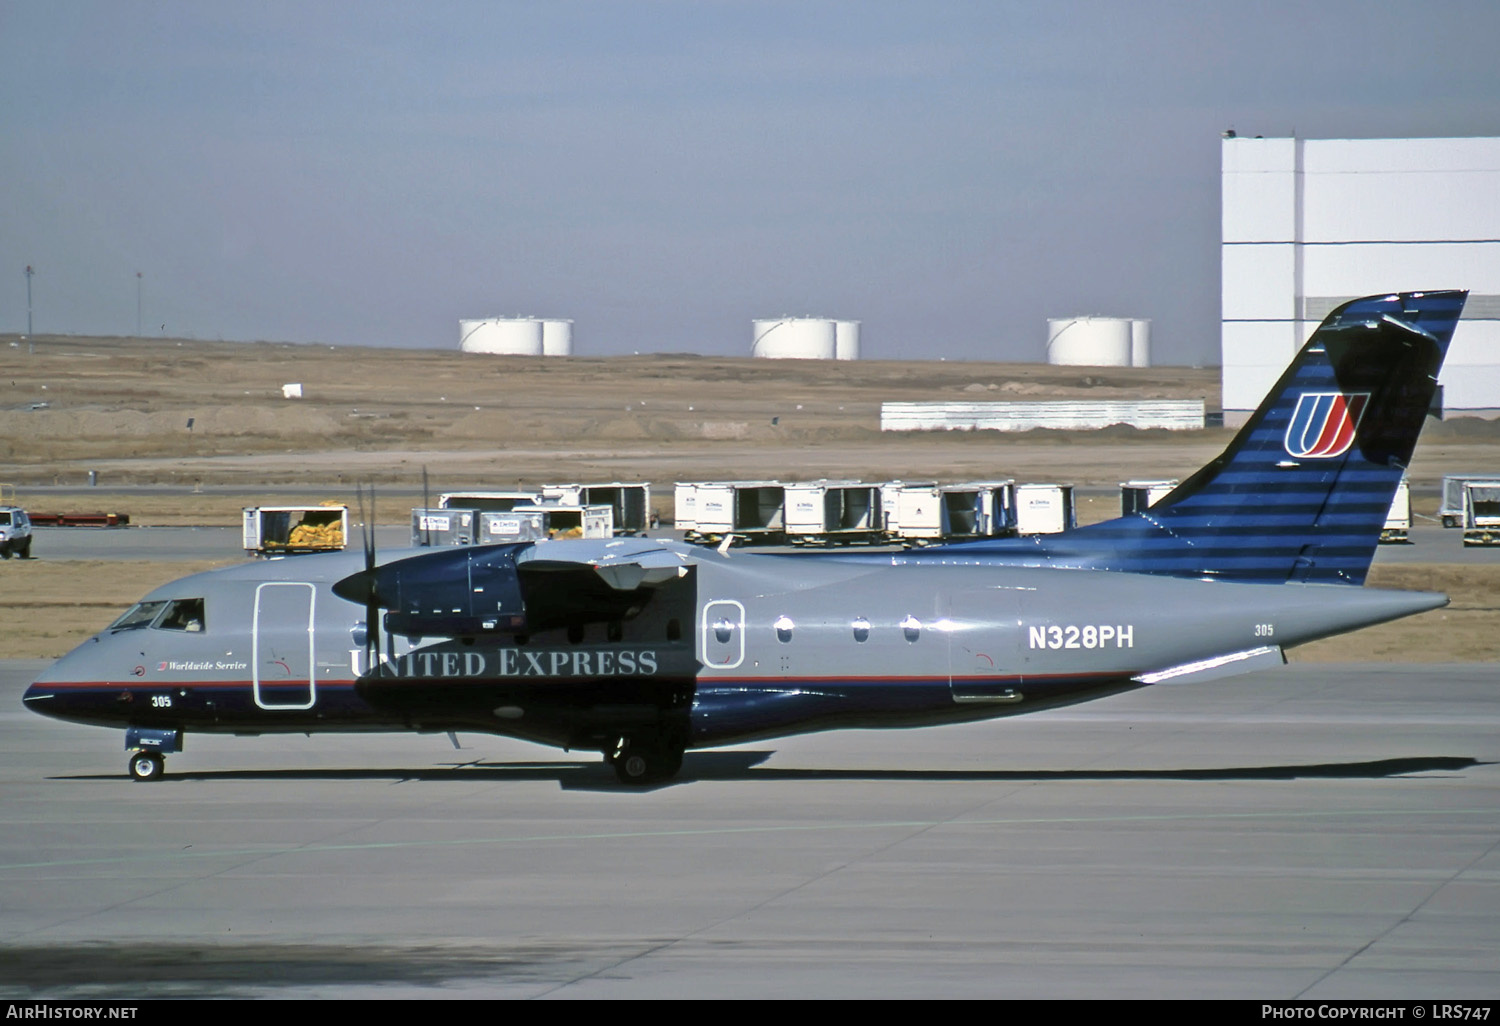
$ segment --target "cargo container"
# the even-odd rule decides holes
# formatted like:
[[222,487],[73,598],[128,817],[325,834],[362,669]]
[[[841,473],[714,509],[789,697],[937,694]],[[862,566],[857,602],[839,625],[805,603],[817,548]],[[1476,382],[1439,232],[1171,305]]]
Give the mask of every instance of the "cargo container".
[[506,512],[521,514],[540,514],[543,519],[543,528],[546,538],[609,538],[613,536],[613,515],[610,507],[603,505],[586,506],[540,503],[518,506]]
[[412,545],[416,547],[476,544],[479,512],[475,509],[439,507],[434,508],[413,508],[412,513]]
[[900,495],[906,487],[936,487],[935,482],[911,483],[899,481],[890,481],[881,486],[882,519],[887,537],[893,539],[898,537],[901,525],[900,504]]
[[1022,535],[1057,533],[1076,527],[1076,512],[1074,486],[1070,484],[1029,483],[1016,486],[1017,532]]
[[1014,482],[1007,480],[950,484],[892,482],[883,492],[891,497],[885,505],[888,514],[886,532],[889,537],[907,544],[925,545],[943,541],[1006,536],[1016,532],[1016,503]]
[[478,515],[478,543],[484,545],[511,542],[535,541],[549,538],[547,514],[514,510],[509,512],[483,512]]
[[1174,480],[1159,480],[1157,481],[1130,481],[1121,483],[1121,515],[1125,516],[1145,510],[1172,490],[1179,483]]
[[615,535],[642,535],[650,526],[650,485],[646,483],[611,482],[595,484],[560,484],[542,485],[540,502],[579,506],[606,505],[612,508]]
[[1379,538],[1379,543],[1407,543],[1411,524],[1410,495],[1409,481],[1404,475],[1396,489]]
[[674,487],[674,502],[673,525],[676,530],[695,533],[697,525],[696,502],[697,484],[690,482],[675,482]]
[[544,500],[540,491],[514,490],[516,491],[478,491],[446,493],[440,495],[438,506],[442,508],[459,508],[485,512],[507,512],[518,506],[539,504]]
[[785,534],[784,517],[785,486],[777,481],[745,481],[741,482],[712,482],[698,483],[694,490],[695,526],[687,533],[690,541],[716,542],[732,534],[741,543],[768,543],[782,540]]
[[412,545],[418,547],[432,546],[477,545],[539,540],[548,537],[546,514],[539,512],[512,511],[500,512],[438,507],[412,510]]
[[313,506],[267,506],[243,508],[243,547],[249,554],[274,555],[335,551],[345,549],[348,533],[348,506],[339,504],[325,504]]
[[1500,545],[1500,480],[1470,480],[1464,484],[1464,529],[1463,542],[1465,546],[1481,546]]
[[878,541],[883,539],[883,524],[880,486],[860,482],[824,481],[786,484],[784,490],[784,524],[786,537],[791,543],[801,545],[823,545]]

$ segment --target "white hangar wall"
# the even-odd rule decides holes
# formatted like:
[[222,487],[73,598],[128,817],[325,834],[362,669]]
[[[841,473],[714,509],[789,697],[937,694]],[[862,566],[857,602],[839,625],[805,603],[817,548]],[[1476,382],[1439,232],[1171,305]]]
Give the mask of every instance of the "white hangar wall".
[[1226,421],[1234,424],[1255,408],[1326,313],[1347,299],[1386,292],[1460,288],[1471,293],[1440,378],[1447,415],[1500,415],[1500,138],[1330,140],[1228,138],[1222,141],[1222,384]]

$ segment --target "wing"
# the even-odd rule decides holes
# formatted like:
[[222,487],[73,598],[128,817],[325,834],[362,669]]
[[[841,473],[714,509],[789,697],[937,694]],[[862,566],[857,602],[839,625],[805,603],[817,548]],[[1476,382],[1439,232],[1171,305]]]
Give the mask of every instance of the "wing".
[[385,626],[390,632],[415,637],[430,637],[531,632],[632,617],[650,598],[651,590],[686,575],[695,558],[687,548],[642,538],[607,541],[561,541],[452,548],[394,560],[347,577],[332,587],[345,600],[386,609]]

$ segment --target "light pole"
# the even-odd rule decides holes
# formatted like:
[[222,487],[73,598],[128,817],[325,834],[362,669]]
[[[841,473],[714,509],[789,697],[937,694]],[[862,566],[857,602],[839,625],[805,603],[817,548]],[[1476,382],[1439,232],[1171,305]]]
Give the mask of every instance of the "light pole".
[[32,317],[32,294],[31,283],[34,272],[32,265],[26,265],[25,274],[27,287],[28,343],[28,353],[34,353],[34,349]]
[[142,272],[137,271],[135,275],[137,279],[137,338],[141,337],[142,333]]

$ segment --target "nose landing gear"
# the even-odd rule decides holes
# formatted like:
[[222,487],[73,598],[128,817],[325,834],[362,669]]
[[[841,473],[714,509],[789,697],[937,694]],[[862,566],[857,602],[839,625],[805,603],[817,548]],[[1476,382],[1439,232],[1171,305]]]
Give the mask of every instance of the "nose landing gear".
[[140,750],[130,756],[127,767],[130,776],[137,781],[147,782],[160,780],[164,774],[164,758],[158,751]]
[[127,763],[127,771],[134,780],[146,782],[160,780],[164,774],[164,755],[182,751],[182,732],[178,729],[171,729],[140,727],[127,727],[125,741],[126,751],[133,751]]

